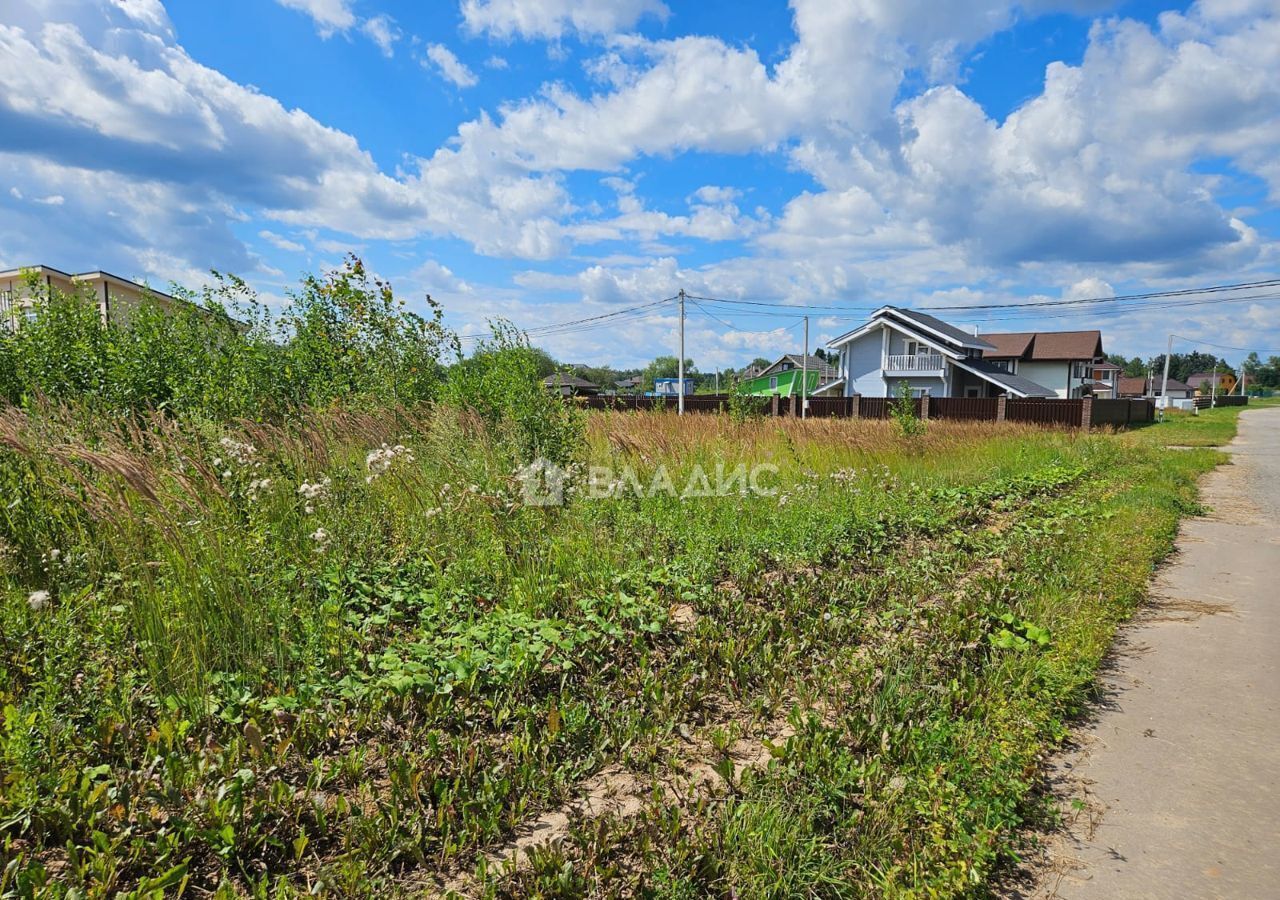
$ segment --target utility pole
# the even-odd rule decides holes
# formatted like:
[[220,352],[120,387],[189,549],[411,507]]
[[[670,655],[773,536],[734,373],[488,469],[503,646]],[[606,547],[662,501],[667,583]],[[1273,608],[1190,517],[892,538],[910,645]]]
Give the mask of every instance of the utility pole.
[[1167,350],[1164,362],[1161,396],[1163,400],[1163,405],[1161,408],[1161,420],[1163,420],[1164,412],[1168,406],[1167,384],[1168,380],[1170,361],[1174,336],[1170,334],[1168,340]]
[[806,314],[804,317],[804,344],[802,360],[801,405],[801,419],[807,418],[807,410],[808,406],[807,397],[807,365],[809,346],[809,318]]
[[715,374],[715,392],[718,396],[720,392],[720,374],[717,366]]
[[685,359],[685,309],[686,291],[682,288],[679,292],[679,345],[678,368],[678,414],[683,416],[685,405],[685,373],[684,369]]
[[1219,377],[1217,370],[1218,360],[1214,355],[1211,370],[1211,409],[1216,406],[1216,387]]

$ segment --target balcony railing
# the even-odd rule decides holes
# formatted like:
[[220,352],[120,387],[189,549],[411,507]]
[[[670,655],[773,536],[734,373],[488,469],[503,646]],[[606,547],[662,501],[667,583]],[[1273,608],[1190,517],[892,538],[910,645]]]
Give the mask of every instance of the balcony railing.
[[885,371],[894,372],[940,371],[944,369],[944,359],[942,355],[930,354],[932,355],[889,355],[886,360]]

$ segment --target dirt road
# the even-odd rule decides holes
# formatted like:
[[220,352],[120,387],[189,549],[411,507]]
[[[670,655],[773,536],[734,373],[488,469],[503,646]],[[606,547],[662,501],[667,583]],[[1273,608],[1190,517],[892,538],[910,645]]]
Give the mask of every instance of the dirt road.
[[1206,476],[1203,500],[1212,509],[1207,517],[1183,523],[1177,555],[1156,579],[1153,608],[1121,633],[1114,666],[1104,678],[1109,698],[1080,739],[1080,748],[1058,763],[1055,778],[1064,795],[1084,799],[1084,809],[1068,807],[1069,833],[1051,840],[1049,871],[1026,896],[1087,900],[1105,898],[1280,898],[1280,408],[1250,410],[1241,415],[1239,436],[1228,448],[1234,462]]

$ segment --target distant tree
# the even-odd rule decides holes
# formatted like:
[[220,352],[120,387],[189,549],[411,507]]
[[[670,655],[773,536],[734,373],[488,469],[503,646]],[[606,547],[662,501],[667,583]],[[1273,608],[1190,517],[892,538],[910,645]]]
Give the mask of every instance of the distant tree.
[[[659,356],[647,365],[642,373],[645,390],[653,390],[654,380],[661,378],[675,378],[679,376],[679,359],[674,356]],[[692,359],[685,359],[685,376],[689,377],[698,374]]]
[[[1187,354],[1174,353],[1170,357],[1169,377],[1186,383],[1193,373],[1214,371],[1227,372],[1232,371],[1230,365],[1210,354],[1197,351]],[[1164,365],[1164,353],[1149,359],[1147,366],[1158,376],[1162,374]]]
[[529,347],[528,352],[536,370],[538,379],[542,379],[563,369],[564,368],[553,356],[543,349],[535,347]]
[[577,369],[576,374],[581,377],[603,388],[612,388],[617,381],[624,377],[620,371],[609,366],[582,366]]
[[817,358],[824,361],[827,361],[832,358],[830,357],[825,349],[820,347],[815,350],[814,355]]
[[1107,357],[1108,361],[1121,367],[1124,376],[1131,377],[1139,377],[1145,375],[1147,371],[1147,367],[1141,358],[1137,357],[1126,359],[1123,355],[1117,354],[1109,354]]

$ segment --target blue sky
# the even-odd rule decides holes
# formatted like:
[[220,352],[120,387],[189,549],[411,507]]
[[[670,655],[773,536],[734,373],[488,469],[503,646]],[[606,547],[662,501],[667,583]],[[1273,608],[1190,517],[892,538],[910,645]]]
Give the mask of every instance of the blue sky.
[[[44,263],[75,271],[99,267],[155,283],[201,284],[210,268],[239,273],[275,303],[303,273],[334,265],[351,249],[413,302],[430,291],[458,331],[473,334],[498,315],[534,328],[689,293],[792,305],[796,310],[704,304],[690,310],[688,352],[706,371],[799,348],[801,306],[812,306],[813,344],[846,330],[864,311],[886,303],[938,307],[1101,296],[1280,276],[1280,17],[1272,0],[1207,0],[1182,4],[1093,0],[956,0],[797,0],[767,3],[655,0],[466,0],[425,4],[384,0],[9,0],[0,13],[0,266]],[[1266,296],[1242,303],[1088,312],[939,311],[944,318],[990,330],[1101,327],[1109,350],[1146,356],[1161,351],[1167,332],[1280,354],[1278,302]],[[634,365],[675,348],[674,311],[662,306],[612,327],[568,331],[538,341],[566,361]]]

